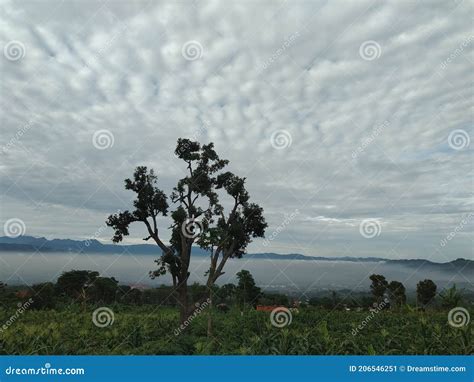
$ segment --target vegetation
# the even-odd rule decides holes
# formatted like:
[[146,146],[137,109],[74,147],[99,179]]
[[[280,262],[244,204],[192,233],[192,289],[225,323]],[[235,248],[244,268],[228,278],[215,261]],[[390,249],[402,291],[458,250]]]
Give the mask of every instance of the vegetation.
[[[133,203],[135,210],[122,212],[109,216],[106,224],[114,229],[113,241],[117,243],[129,234],[129,228],[132,223],[139,222],[144,224],[148,235],[144,240],[153,240],[162,252],[161,256],[156,262],[159,268],[149,274],[153,278],[169,272],[171,275],[179,304],[181,324],[189,317],[191,306],[189,302],[188,283],[191,248],[195,244],[210,252],[210,263],[206,285],[209,292],[209,298],[212,304],[212,291],[217,279],[224,273],[223,269],[228,259],[243,256],[252,238],[263,237],[267,225],[263,216],[263,210],[259,205],[249,202],[250,197],[245,187],[245,179],[223,170],[229,162],[220,158],[214,149],[214,144],[201,145],[197,142],[186,139],[178,139],[175,155],[184,162],[187,175],[179,180],[169,198],[175,207],[171,214],[171,238],[169,246],[165,244],[158,229],[158,218],[167,216],[170,208],[166,194],[157,187],[158,179],[153,170],[149,170],[143,166],[137,168],[132,179],[125,179],[125,188],[136,193],[136,198]],[[224,193],[231,199],[231,208],[227,215],[218,197]]]
[[[0,341],[0,354],[293,354],[471,354],[473,350],[472,337],[472,326],[454,327],[448,324],[448,309],[462,298],[461,292],[454,287],[443,292],[437,297],[425,298],[431,305],[425,309],[419,309],[401,302],[407,297],[401,283],[393,281],[387,284],[386,291],[390,297],[389,307],[374,313],[369,312],[373,303],[378,301],[381,295],[349,296],[333,292],[326,297],[309,299],[309,303],[292,301],[286,295],[261,293],[249,271],[242,270],[238,275],[238,285],[228,284],[213,289],[216,305],[203,305],[185,330],[177,331],[180,325],[179,301],[172,295],[177,292],[173,286],[162,286],[152,289],[142,290],[119,284],[114,278],[100,277],[96,272],[74,270],[62,274],[56,284],[49,283],[37,284],[29,288],[3,285],[0,291]],[[291,307],[292,322],[283,328],[273,326],[269,312],[255,310],[256,304]],[[105,327],[95,326],[92,312],[105,306],[113,312],[113,323]],[[206,285],[193,284],[188,287],[190,303],[197,304],[209,294]],[[212,335],[210,335],[208,317],[211,313],[214,318]],[[429,285],[430,297],[434,283],[425,281],[421,285]],[[370,277],[380,285],[382,277]]]
[[[472,332],[469,327],[453,328],[447,324],[447,311],[420,312],[416,311],[393,312],[386,310],[382,311],[355,337],[350,332],[367,317],[367,312],[350,312],[311,307],[302,308],[294,314],[291,325],[280,329],[270,325],[269,313],[246,309],[243,316],[235,306],[227,313],[214,311],[214,337],[208,339],[205,313],[197,316],[186,330],[177,337],[173,334],[179,323],[179,311],[174,308],[148,305],[130,306],[116,304],[110,306],[114,313],[114,324],[104,328],[96,327],[90,319],[95,306],[90,306],[85,313],[79,305],[70,305],[57,310],[28,311],[6,330],[0,333],[0,354],[220,354],[438,354],[471,354],[473,350],[472,343]],[[0,321],[5,322],[14,310],[0,310]]]
[[417,298],[419,303],[424,307],[430,303],[434,298],[436,294],[437,287],[435,283],[431,280],[427,279],[427,280],[420,281],[417,285]]

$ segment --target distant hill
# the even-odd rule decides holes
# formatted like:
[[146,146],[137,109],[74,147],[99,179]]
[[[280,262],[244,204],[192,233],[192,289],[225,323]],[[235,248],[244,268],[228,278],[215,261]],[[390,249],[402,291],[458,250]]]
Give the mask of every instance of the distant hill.
[[[80,241],[68,239],[55,239],[49,240],[43,237],[38,238],[30,236],[21,236],[16,238],[4,237],[0,237],[0,252],[33,252],[40,251],[44,253],[49,252],[67,252],[105,254],[117,254],[150,255],[156,256],[161,253],[156,245],[146,244],[129,245],[107,244],[103,244],[95,239]],[[424,270],[452,271],[474,272],[474,261],[460,258],[450,262],[442,263],[432,262],[428,260],[418,259],[396,259],[396,260],[374,257],[332,257],[310,256],[299,254],[256,253],[258,254],[246,254],[246,259],[296,260],[307,261],[336,261],[359,262],[383,262],[387,264],[398,265],[417,269],[423,267]],[[205,257],[210,256],[208,252],[198,247],[193,247],[193,256],[200,257]]]

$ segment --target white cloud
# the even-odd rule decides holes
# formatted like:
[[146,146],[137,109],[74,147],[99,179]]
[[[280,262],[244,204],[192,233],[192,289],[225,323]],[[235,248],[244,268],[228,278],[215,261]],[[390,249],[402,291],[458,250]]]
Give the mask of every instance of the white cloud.
[[[250,250],[303,251],[314,254],[341,253],[341,242],[357,256],[377,251],[389,253],[403,243],[401,255],[438,258],[472,257],[472,235],[459,235],[439,253],[432,248],[472,209],[472,146],[459,151],[450,149],[447,139],[453,129],[464,129],[472,138],[472,30],[469,16],[473,10],[472,2],[438,2],[429,4],[353,2],[346,3],[265,1],[244,4],[214,1],[141,3],[28,2],[6,1],[1,4],[4,23],[0,35],[2,47],[12,40],[22,41],[26,54],[19,62],[1,58],[2,147],[13,141],[2,153],[2,220],[21,216],[31,234],[65,237],[89,237],[102,223],[106,214],[128,206],[131,195],[122,190],[123,182],[140,163],[156,168],[164,189],[169,191],[183,169],[172,153],[177,137],[197,135],[203,141],[214,141],[221,155],[231,160],[231,169],[247,178],[253,199],[263,205],[271,228],[279,225],[285,213],[298,209],[303,213],[265,249],[256,241]],[[359,236],[357,222],[377,215],[385,223],[377,245]],[[114,134],[114,147],[97,151],[91,141],[95,130],[108,129]],[[184,42],[197,40],[203,47],[202,58],[190,62],[181,55]],[[269,139],[277,129],[291,133],[292,145],[283,150],[274,150]],[[359,56],[360,45],[369,40],[380,44],[380,57],[369,62]],[[23,128],[35,113],[39,115],[30,129]],[[353,159],[352,154],[361,144],[364,150]],[[386,126],[374,136],[373,129],[386,122]],[[142,237],[139,228],[133,234],[134,239]],[[464,231],[472,233],[472,223]]]

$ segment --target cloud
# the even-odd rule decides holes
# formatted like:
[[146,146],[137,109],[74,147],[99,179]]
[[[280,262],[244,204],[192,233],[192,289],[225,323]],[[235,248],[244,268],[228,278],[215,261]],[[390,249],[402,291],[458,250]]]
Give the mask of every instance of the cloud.
[[[214,142],[221,156],[230,159],[232,170],[247,177],[252,198],[264,207],[271,230],[280,225],[285,215],[297,209],[302,213],[264,249],[261,242],[252,243],[251,251],[303,252],[310,254],[417,256],[441,260],[472,256],[472,222],[448,245],[440,249],[438,244],[472,209],[472,145],[454,151],[447,140],[453,130],[462,129],[472,138],[472,31],[469,17],[474,7],[468,2],[457,1],[422,4],[401,2],[377,3],[365,1],[345,3],[265,1],[245,4],[207,1],[130,3],[34,2],[5,1],[1,4],[4,23],[0,36],[2,48],[12,41],[21,42],[25,56],[15,61],[5,54],[1,57],[2,91],[1,177],[2,221],[17,217],[25,221],[29,234],[79,238],[89,237],[101,226],[107,213],[130,207],[130,195],[123,188],[123,179],[131,175],[134,167],[142,164],[155,168],[167,193],[184,170],[172,153],[177,138],[186,136]],[[371,241],[360,236],[357,222],[376,217],[382,221],[382,233]],[[104,128],[113,135],[113,146],[99,151],[93,144],[94,133]],[[279,151],[272,144],[272,134],[280,130],[288,133],[292,143]],[[197,60],[183,56],[183,44],[196,40],[202,49]],[[375,56],[368,58],[360,49],[365,42],[375,42]],[[136,226],[129,241],[139,241],[143,232]],[[107,240],[112,236],[107,230],[100,239]]]

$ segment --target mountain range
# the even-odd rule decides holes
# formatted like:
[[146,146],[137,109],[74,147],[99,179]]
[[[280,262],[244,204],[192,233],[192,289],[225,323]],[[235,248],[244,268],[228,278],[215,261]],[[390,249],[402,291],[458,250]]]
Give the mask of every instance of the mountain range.
[[[43,237],[21,236],[14,238],[4,236],[0,238],[0,252],[35,252],[40,251],[44,253],[64,252],[106,254],[115,254],[148,255],[158,256],[160,252],[157,246],[149,244],[123,245],[113,244],[104,244],[99,241],[94,239],[81,241],[68,239],[55,239],[49,240]],[[390,259],[375,257],[332,257],[310,256],[299,254],[256,253],[245,255],[246,259],[296,260],[307,261],[336,261],[359,262],[384,262],[389,264],[406,266],[415,268],[422,267],[425,269],[453,271],[474,272],[474,261],[461,258],[445,263],[438,263],[422,259]],[[200,257],[208,257],[210,253],[198,247],[193,247],[193,256]]]

